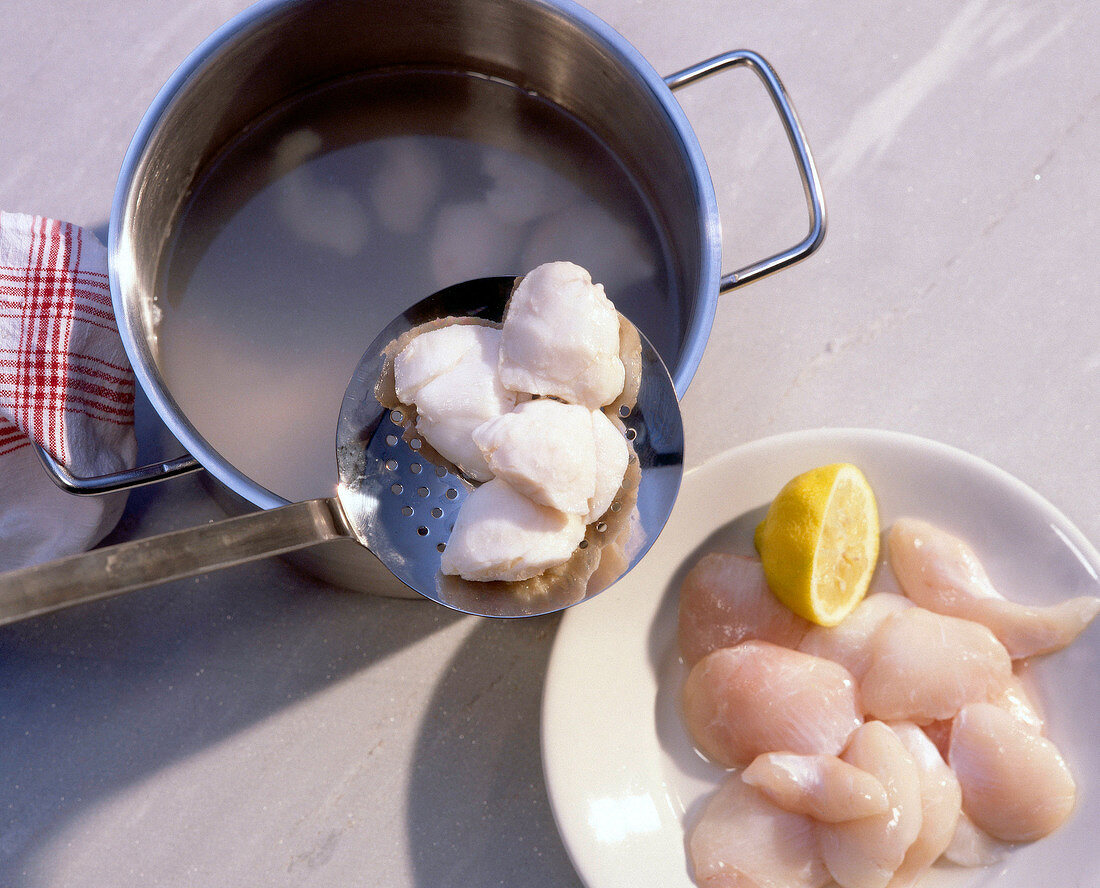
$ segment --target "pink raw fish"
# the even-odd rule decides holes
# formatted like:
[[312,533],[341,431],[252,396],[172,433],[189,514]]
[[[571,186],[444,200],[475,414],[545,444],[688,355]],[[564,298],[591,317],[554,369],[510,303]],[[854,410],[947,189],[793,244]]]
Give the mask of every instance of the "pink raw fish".
[[882,592],[869,595],[840,623],[832,627],[812,626],[798,646],[799,650],[839,663],[849,670],[857,680],[861,680],[869,663],[871,638],[881,623],[891,614],[913,606],[911,602],[902,595],[888,592]]
[[1015,659],[1051,652],[1070,644],[1100,611],[1100,598],[1089,596],[1073,598],[1051,606],[1028,606],[1006,600],[994,587],[975,554],[966,543],[926,522],[913,519],[899,519],[890,530],[888,540],[891,565],[900,585],[908,597],[920,606],[936,612],[981,623],[992,631]]
[[1007,841],[1031,841],[1049,834],[1067,819],[1075,803],[1076,787],[1065,761],[1053,743],[1035,733],[1005,709],[986,703],[975,703],[962,709],[955,719],[951,735],[949,761],[961,784],[964,810],[977,826],[995,838]]
[[678,638],[680,650],[689,668],[714,649],[732,646],[749,639],[760,639],[786,647],[796,647],[810,626],[809,622],[794,613],[778,601],[767,585],[759,560],[735,555],[712,553],[701,558],[686,576],[680,593]]
[[899,722],[889,725],[915,761],[919,775],[922,818],[920,831],[906,853],[903,861],[888,884],[888,888],[907,888],[915,884],[948,847],[955,833],[961,810],[961,790],[958,780],[933,743],[918,726],[910,722]]
[[719,764],[728,767],[746,765],[760,753],[780,750],[802,753],[838,754],[862,720],[855,681],[841,665],[763,641],[747,641],[735,646],[712,651],[693,667],[686,680],[683,693],[684,722],[700,751]]
[[895,872],[902,864],[908,850],[920,833],[922,821],[921,783],[917,765],[896,734],[884,722],[867,722],[856,731],[841,756],[845,761],[874,775],[885,788],[890,808],[884,813],[841,823],[818,825],[819,842],[826,865],[836,882],[843,888],[886,888]]
[[1011,661],[1005,649],[988,629],[974,622],[934,613],[917,606],[889,615],[872,638],[870,664],[860,686],[865,712],[877,718],[890,721],[910,720],[922,724],[951,717],[967,703],[988,700],[1002,693],[1012,677]]
[[760,790],[773,802],[785,810],[810,816],[821,822],[839,822],[884,813],[889,807],[886,792],[879,779],[833,755],[801,755],[792,753],[774,752],[758,755],[742,773],[742,779]]
[[1003,691],[989,701],[1011,713],[1023,724],[1037,734],[1045,733],[1045,720],[1044,715],[1027,688],[1027,683],[1021,676],[1018,665],[1016,671]]
[[703,888],[821,888],[831,880],[820,857],[813,821],[807,817],[785,811],[771,803],[757,790],[734,774],[729,776],[707,804],[701,818],[690,834],[688,846],[696,883]]

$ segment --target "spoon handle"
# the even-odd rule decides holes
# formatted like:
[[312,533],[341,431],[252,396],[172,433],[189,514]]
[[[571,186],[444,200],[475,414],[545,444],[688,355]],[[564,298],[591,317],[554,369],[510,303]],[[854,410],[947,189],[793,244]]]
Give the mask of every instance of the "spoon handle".
[[338,501],[330,498],[306,501],[90,551],[0,575],[0,625],[141,588],[295,550],[351,535]]

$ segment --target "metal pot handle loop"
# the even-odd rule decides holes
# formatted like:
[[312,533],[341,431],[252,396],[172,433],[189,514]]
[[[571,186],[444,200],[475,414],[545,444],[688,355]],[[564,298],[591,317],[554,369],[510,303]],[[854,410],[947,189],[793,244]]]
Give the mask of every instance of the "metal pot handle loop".
[[723,275],[720,282],[720,291],[725,292],[768,275],[807,257],[817,249],[824,239],[826,224],[824,200],[820,180],[800,123],[783,86],[774,70],[766,60],[756,53],[748,50],[738,50],[723,54],[697,64],[664,78],[669,88],[675,90],[729,67],[747,66],[757,74],[766,87],[781,118],[796,160],[806,197],[810,223],[807,236],[795,246],[737,270]]
[[184,456],[113,473],[88,477],[76,477],[47,451],[36,444],[38,455],[50,479],[59,487],[68,493],[78,495],[100,495],[154,483],[202,469],[202,465],[191,456]]

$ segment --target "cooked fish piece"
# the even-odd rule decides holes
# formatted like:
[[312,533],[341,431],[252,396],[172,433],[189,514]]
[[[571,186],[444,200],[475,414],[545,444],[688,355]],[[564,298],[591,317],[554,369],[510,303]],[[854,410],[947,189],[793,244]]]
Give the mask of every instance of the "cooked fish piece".
[[689,668],[713,650],[734,645],[749,639],[759,639],[790,648],[796,648],[811,624],[780,603],[768,587],[759,559],[724,553],[710,553],[699,559],[686,576],[680,591],[678,622],[678,641],[681,654]]
[[862,720],[855,680],[841,665],[763,641],[748,640],[733,647],[717,649],[704,657],[691,670],[683,688],[683,713],[686,726],[699,749],[718,764],[729,767],[746,765],[761,753],[781,750],[806,754],[819,753],[838,754]]
[[551,396],[593,409],[613,402],[624,389],[625,369],[619,354],[619,315],[600,284],[595,284],[586,270],[570,262],[551,262],[539,266],[524,276],[510,298],[503,321],[499,366],[502,383],[510,390],[537,395]]
[[1100,597],[1082,596],[1048,606],[1030,606],[1006,600],[996,589],[972,549],[963,541],[927,522],[914,519],[899,519],[891,528],[888,538],[891,564],[900,586],[917,605],[939,613],[972,620],[988,627],[1004,645],[1014,660],[1061,649],[1073,641],[1100,612]]
[[629,461],[629,448],[622,433],[603,412],[546,398],[538,398],[518,405],[512,412],[493,419],[474,430],[473,438],[485,458],[491,472],[537,503],[583,516],[587,525],[604,514],[619,490]]
[[453,324],[424,332],[412,339],[394,359],[395,394],[402,403],[415,405],[417,412],[417,430],[437,452],[475,480],[484,481],[492,477],[488,464],[473,439],[473,431],[488,420],[510,412],[516,407],[518,395],[501,384],[498,369],[501,332],[498,328],[473,324]]
[[775,805],[755,788],[742,781],[738,774],[731,774],[708,801],[700,819],[690,832],[688,850],[696,883],[703,888],[821,888],[831,880],[820,856],[814,822],[809,817],[784,810]]
[[506,481],[515,490],[539,504],[574,514],[586,515],[596,488],[596,455],[591,411],[583,406],[566,404],[550,399],[536,399],[519,405],[511,412],[490,420],[473,431],[473,438],[494,475]]
[[585,528],[582,517],[539,505],[517,492],[501,479],[495,478],[474,489],[462,505],[441,558],[441,573],[476,581],[518,581],[528,579],[569,560],[584,536]]
[[590,411],[596,467],[595,472],[595,490],[589,499],[585,523],[589,524],[597,520],[607,512],[620,489],[630,460],[630,448],[622,431],[603,411],[596,409]]

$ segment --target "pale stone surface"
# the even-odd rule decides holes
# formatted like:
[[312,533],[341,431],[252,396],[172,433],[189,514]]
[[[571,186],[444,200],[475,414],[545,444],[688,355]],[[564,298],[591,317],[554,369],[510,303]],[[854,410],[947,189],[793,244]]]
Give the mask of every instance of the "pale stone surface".
[[[1094,73],[1100,9],[1091,2],[1011,3],[998,0],[807,4],[724,0],[588,0],[587,6],[622,32],[663,76],[727,49],[755,48],[778,69],[805,126],[823,178],[830,218],[826,243],[811,260],[721,299],[708,349],[683,403],[690,466],[734,445],[782,431],[819,426],[866,426],[918,433],[977,453],[1038,489],[1096,542],[1100,540],[1098,432],[1100,428],[1100,303],[1097,299],[1100,181],[1095,172],[1100,116]],[[274,560],[129,596],[0,631],[0,884],[15,886],[345,886],[580,886],[555,828],[541,779],[538,701],[557,618],[493,622],[459,617],[430,604],[337,593]],[[117,172],[144,109],[186,54],[247,1],[87,0],[5,0],[0,21],[9,37],[0,56],[0,208],[60,217],[105,233]],[[770,105],[752,74],[736,70],[678,92],[707,154],[723,218],[725,268],[730,271],[799,240],[806,229],[801,189]],[[192,477],[135,493],[115,541],[217,518],[212,482]],[[142,400],[138,431],[144,457],[180,453]]]

